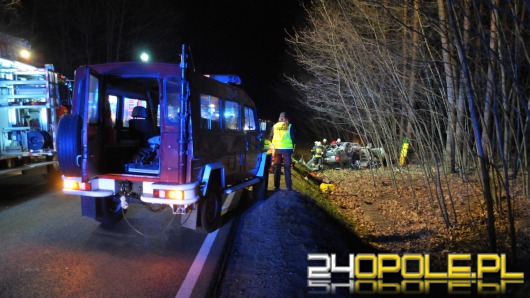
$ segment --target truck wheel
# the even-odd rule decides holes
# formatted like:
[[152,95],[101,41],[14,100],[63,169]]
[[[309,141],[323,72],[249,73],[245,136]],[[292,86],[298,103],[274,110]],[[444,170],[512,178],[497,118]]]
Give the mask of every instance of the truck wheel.
[[59,166],[62,173],[66,176],[81,176],[81,168],[78,164],[78,158],[81,154],[81,150],[82,146],[81,141],[82,117],[78,115],[67,114],[62,116],[58,124],[57,139],[57,147]]
[[215,231],[219,227],[221,218],[222,199],[221,196],[219,183],[217,181],[213,181],[209,186],[205,197],[200,200],[199,206],[201,225],[201,231],[208,233]]

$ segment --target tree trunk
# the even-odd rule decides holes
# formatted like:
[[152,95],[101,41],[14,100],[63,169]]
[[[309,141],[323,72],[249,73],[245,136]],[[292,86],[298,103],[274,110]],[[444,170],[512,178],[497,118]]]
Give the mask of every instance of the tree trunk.
[[454,75],[455,73],[453,69],[454,62],[450,53],[450,46],[448,42],[448,34],[449,34],[446,21],[446,14],[444,0],[438,0],[438,13],[440,21],[440,38],[442,45],[442,53],[446,86],[445,90],[447,102],[446,106],[447,108],[447,118],[446,139],[444,163],[448,164],[450,172],[456,172],[455,151],[455,143],[456,121],[455,116],[456,112],[455,107],[455,98]]
[[[495,73],[497,57],[497,44],[498,40],[497,33],[497,27],[498,17],[495,9],[491,9],[490,22],[489,42],[487,54],[488,60],[488,65],[486,81],[486,89],[484,107],[483,116],[484,122],[484,126],[482,129],[482,139],[486,156],[489,158],[493,158],[492,142],[493,138],[492,115],[492,106],[496,96],[494,91],[496,82]],[[495,0],[495,6],[498,6],[500,0]]]
[[411,68],[409,72],[410,75],[409,80],[409,86],[407,94],[406,93],[408,104],[406,108],[407,114],[407,123],[406,136],[410,139],[414,138],[413,122],[415,117],[414,109],[415,103],[416,73],[417,69],[416,65],[418,57],[419,39],[419,20],[420,16],[419,14],[420,4],[420,0],[414,0],[413,26],[412,31],[412,47],[410,47],[410,60]]
[[483,193],[487,208],[487,215],[488,231],[490,251],[495,252],[497,251],[496,240],[496,234],[493,201],[489,173],[488,161],[482,144],[479,122],[479,116],[476,109],[472,82],[466,54],[464,51],[460,38],[460,33],[454,19],[452,8],[452,2],[455,0],[450,0],[446,2],[449,19],[449,23],[452,29],[458,54],[464,75],[462,79],[467,96],[469,109],[475,137],[475,142],[480,165],[482,184],[483,182],[484,193]]

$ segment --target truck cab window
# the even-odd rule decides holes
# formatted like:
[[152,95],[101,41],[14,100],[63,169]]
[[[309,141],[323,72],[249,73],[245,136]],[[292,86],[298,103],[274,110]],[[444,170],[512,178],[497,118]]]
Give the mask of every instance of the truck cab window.
[[244,130],[247,131],[251,131],[256,130],[256,120],[254,112],[254,109],[247,107],[245,107],[244,110]]
[[174,124],[178,123],[180,110],[179,96],[180,92],[180,80],[175,78],[171,78],[166,81],[166,87],[167,109],[167,122]]
[[125,127],[129,127],[129,121],[132,117],[132,113],[135,106],[141,106],[145,108],[147,107],[147,102],[143,100],[134,99],[128,98],[124,98],[123,120],[124,126]]
[[240,107],[239,103],[226,100],[228,101],[225,101],[223,114],[224,118],[224,123],[227,130],[240,130]]
[[219,102],[219,98],[209,95],[201,94],[200,98],[201,104],[200,102],[200,107],[201,119],[200,124],[202,130],[214,130],[218,131],[220,128],[220,117]]
[[96,77],[91,75],[90,78],[89,88],[88,107],[88,115],[89,123],[92,124],[96,124],[98,123],[99,115],[98,109],[99,95],[99,81]]
[[156,124],[157,122],[157,127],[160,127],[160,104],[158,104],[157,107],[157,112],[156,117],[157,121]]
[[113,95],[109,95],[108,97],[108,101],[110,105],[110,115],[113,127],[116,123],[116,119],[117,107],[118,99],[117,97]]

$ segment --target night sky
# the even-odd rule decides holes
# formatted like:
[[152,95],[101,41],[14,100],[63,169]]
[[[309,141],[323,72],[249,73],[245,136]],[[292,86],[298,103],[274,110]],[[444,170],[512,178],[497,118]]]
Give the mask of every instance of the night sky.
[[[292,58],[286,54],[286,32],[293,32],[294,28],[303,26],[305,18],[305,11],[302,5],[309,6],[310,0],[202,0],[146,1],[128,0],[127,4],[138,7],[128,14],[129,19],[122,36],[124,45],[118,61],[128,61],[139,60],[139,51],[149,51],[153,61],[178,63],[182,43],[190,44],[194,67],[198,73],[227,73],[239,75],[242,79],[242,88],[256,101],[261,118],[275,120],[281,110],[290,111],[292,92],[285,82],[284,75],[294,72]],[[78,34],[69,33],[68,47],[60,44],[65,40],[57,40],[57,32],[64,30],[72,30],[81,23],[79,15],[94,8],[107,0],[97,0],[88,2],[52,0],[23,0],[26,26],[31,26],[31,31],[25,36],[33,46],[34,50],[41,52],[46,62],[61,65],[60,61],[64,56],[56,55],[63,50],[80,52],[78,56],[69,54],[72,67],[89,63],[106,63],[104,38],[100,37],[98,46],[98,35],[104,35],[105,28],[98,28],[94,34],[94,43],[91,47],[90,62],[81,50],[82,45]],[[73,69],[56,69],[73,78]],[[61,8],[60,4],[67,5],[77,5],[66,9]],[[93,26],[105,22],[95,18]],[[127,33],[127,27],[136,29],[134,33]],[[144,23],[143,30],[138,32],[139,23]]]
[[[250,1],[246,0],[237,0],[233,1],[205,1],[185,7],[186,16],[184,40],[191,44],[197,71],[202,73],[215,72],[226,72],[240,75],[243,82],[243,87],[259,105],[260,112],[275,120],[280,110],[288,109],[292,101],[284,97],[286,93],[278,93],[278,88],[285,92],[288,87],[284,82],[283,73],[290,73],[293,63],[286,53],[286,46],[285,39],[287,32],[292,32],[294,27],[303,25],[304,17],[304,11],[297,0]],[[207,63],[201,61],[212,61]]]

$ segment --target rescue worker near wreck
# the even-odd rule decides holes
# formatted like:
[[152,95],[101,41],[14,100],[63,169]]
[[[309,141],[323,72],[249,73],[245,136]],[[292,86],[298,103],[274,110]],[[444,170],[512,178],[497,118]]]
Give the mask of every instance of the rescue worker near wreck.
[[280,189],[281,169],[281,163],[283,158],[285,182],[287,190],[292,190],[291,170],[292,156],[295,146],[295,135],[293,127],[289,122],[288,115],[284,112],[280,113],[278,122],[273,126],[272,133],[272,141],[271,143],[273,150],[274,185],[276,191]]
[[308,163],[311,168],[315,168],[315,170],[320,170],[322,167],[322,161],[324,148],[321,142],[319,141],[315,141],[315,145],[312,151],[313,151],[314,154],[312,158]]

